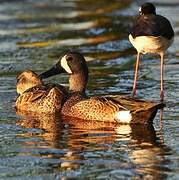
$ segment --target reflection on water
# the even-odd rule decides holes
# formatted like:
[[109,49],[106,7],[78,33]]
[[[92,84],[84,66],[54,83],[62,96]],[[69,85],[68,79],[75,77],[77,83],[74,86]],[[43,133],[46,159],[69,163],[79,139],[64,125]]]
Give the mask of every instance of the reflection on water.
[[[132,169],[136,173],[127,175],[130,177],[138,177],[159,179],[167,176],[160,171],[163,169],[168,172],[172,170],[163,166],[167,163],[170,163],[165,160],[164,153],[170,153],[170,149],[165,146],[156,136],[156,133],[153,126],[129,125],[121,125],[113,123],[98,122],[92,121],[80,121],[76,119],[65,119],[62,117],[57,116],[29,115],[23,115],[21,111],[22,118],[17,121],[17,125],[20,125],[29,129],[40,128],[41,132],[28,132],[20,134],[18,138],[33,139],[30,141],[25,141],[21,143],[29,148],[29,152],[22,152],[17,156],[33,156],[46,159],[46,158],[55,159],[55,163],[52,169],[57,173],[69,173],[75,170],[79,171],[80,166],[84,167],[89,164],[86,171],[80,175],[83,177],[95,178],[96,174],[98,171],[102,172],[103,176],[107,176],[108,170],[106,169],[110,168],[110,177],[120,178],[125,177],[127,172]],[[42,144],[38,144],[37,139],[41,137]],[[38,154],[35,154],[32,149],[36,147]]]
[[104,36],[100,36],[89,38],[80,38],[76,39],[60,40],[61,41],[56,40],[52,41],[52,40],[45,42],[47,41],[43,42],[39,42],[27,43],[19,43],[19,46],[24,47],[42,47],[49,46],[47,47],[56,46],[69,46],[70,43],[70,46],[74,46],[81,45],[81,46],[85,44],[92,44],[90,45],[101,43],[112,40],[116,38],[118,38],[114,35],[110,35],[106,36],[106,35]]
[[[166,107],[163,112],[163,119],[160,126],[160,114],[156,115],[154,127],[121,125],[101,122],[83,122],[76,119],[64,119],[63,117],[22,114],[17,115],[13,107],[16,95],[15,83],[16,75],[25,69],[33,69],[37,74],[47,69],[67,50],[77,50],[84,54],[88,62],[90,77],[87,94],[90,95],[117,94],[131,94],[135,56],[136,52],[128,41],[128,32],[137,13],[138,7],[143,1],[122,0],[50,0],[13,0],[9,1],[0,0],[0,75],[0,146],[0,178],[15,177],[21,179],[61,179],[66,178],[99,179],[158,179],[169,178],[178,179],[179,135],[179,118],[178,105],[179,99],[178,52],[179,38],[178,34],[179,27],[178,14],[179,4],[176,0],[167,1],[161,0],[157,1],[157,12],[166,16],[172,22],[175,32],[175,39],[174,44],[169,50],[166,56],[165,79]],[[160,78],[159,72],[160,64],[157,56],[143,56],[140,68],[140,75],[137,86],[137,94],[140,98],[155,100],[159,100]],[[67,76],[63,75],[59,77],[54,77],[49,80],[67,85]]]

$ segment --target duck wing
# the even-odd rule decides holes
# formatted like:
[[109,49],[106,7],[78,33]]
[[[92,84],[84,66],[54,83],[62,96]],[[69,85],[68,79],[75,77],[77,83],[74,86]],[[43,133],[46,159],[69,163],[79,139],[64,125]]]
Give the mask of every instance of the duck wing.
[[37,101],[37,100],[42,98],[48,94],[49,90],[46,86],[36,86],[34,87],[33,87],[27,90],[22,94],[24,95],[20,95],[23,97],[25,102],[32,102]]
[[160,109],[161,109],[165,107],[165,104],[160,102],[156,102],[143,100],[135,98],[132,98],[128,96],[116,95],[108,95],[104,97],[107,97],[113,99],[115,102],[120,104],[131,112],[132,116],[132,122],[130,123],[137,123],[148,124],[152,124],[152,122],[159,108]]
[[104,97],[112,99],[114,102],[118,103],[122,106],[123,106],[127,109],[133,111],[137,111],[151,109],[149,108],[155,107],[159,109],[163,108],[164,106],[165,108],[165,104],[160,102],[148,101],[136,98],[128,97],[130,96],[118,95],[107,95]]

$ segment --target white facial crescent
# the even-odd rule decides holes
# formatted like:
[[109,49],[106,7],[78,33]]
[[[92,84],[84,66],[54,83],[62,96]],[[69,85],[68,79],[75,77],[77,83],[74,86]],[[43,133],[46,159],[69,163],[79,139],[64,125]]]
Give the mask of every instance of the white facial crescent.
[[62,56],[61,62],[61,66],[65,69],[67,73],[72,74],[72,72],[68,64],[66,58],[66,54],[63,58]]
[[142,9],[143,8],[139,7],[139,14],[142,15]]

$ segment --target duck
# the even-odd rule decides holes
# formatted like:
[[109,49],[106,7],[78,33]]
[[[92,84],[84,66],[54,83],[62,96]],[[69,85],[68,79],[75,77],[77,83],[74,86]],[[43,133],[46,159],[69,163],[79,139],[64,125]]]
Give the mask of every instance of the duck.
[[160,100],[163,101],[164,99],[164,87],[163,83],[164,73],[164,56],[167,49],[169,48],[173,41],[174,37],[174,31],[170,22],[166,17],[156,14],[156,7],[151,3],[147,2],[143,4],[142,4],[139,9],[139,16],[134,23],[130,33],[129,36],[129,40],[134,47],[137,51],[137,56],[135,68],[135,72],[132,91],[132,97],[134,97],[136,93],[136,84],[138,77],[138,72],[140,57],[141,54],[151,53],[154,54],[159,54],[161,63],[160,68]]
[[35,72],[31,70],[25,70],[17,76],[16,88],[17,90],[18,96],[17,96],[15,104],[16,112],[26,111],[30,113],[32,112],[39,113],[44,113],[53,114],[60,111],[61,108],[67,94],[68,93],[64,87],[56,84],[44,84],[43,82]]
[[63,105],[61,112],[62,116],[75,118],[85,120],[94,121],[113,122],[129,124],[133,123],[146,124],[151,123],[158,109],[164,107],[164,103],[149,102],[125,96],[111,96],[113,95],[99,96],[87,97],[86,93],[86,89],[88,81],[88,69],[86,61],[84,57],[81,53],[77,52],[67,52],[52,68],[38,75],[40,79],[45,79],[58,74],[65,73],[69,74],[69,91],[67,99]]

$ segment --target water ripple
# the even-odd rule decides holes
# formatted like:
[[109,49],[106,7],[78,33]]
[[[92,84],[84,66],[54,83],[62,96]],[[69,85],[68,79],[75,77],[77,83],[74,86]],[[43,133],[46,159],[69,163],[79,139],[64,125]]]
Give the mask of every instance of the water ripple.
[[[105,179],[109,177],[113,179],[178,179],[178,155],[179,119],[178,105],[179,100],[178,91],[179,82],[178,69],[179,52],[178,47],[179,42],[178,33],[178,1],[157,1],[157,12],[167,16],[171,21],[175,31],[175,39],[174,44],[169,50],[166,56],[165,75],[165,87],[166,105],[163,118],[164,128],[160,130],[160,114],[158,113],[154,121],[154,126],[143,126],[123,125],[101,122],[85,122],[74,119],[63,119],[63,117],[22,114],[15,112],[14,105],[16,94],[15,84],[16,80],[16,75],[26,69],[32,69],[38,73],[47,69],[54,64],[64,51],[75,50],[82,52],[88,61],[90,76],[87,93],[89,96],[108,94],[131,94],[134,72],[135,57],[136,52],[128,41],[128,34],[133,21],[138,10],[138,3],[130,0],[104,0],[100,1],[92,0],[43,0],[14,0],[8,1],[0,0],[0,40],[1,44],[0,65],[1,74],[0,99],[0,178],[37,179],[66,179],[70,178],[93,179]],[[137,85],[137,96],[146,99],[159,100],[160,82],[160,57],[143,55],[141,59],[139,78]],[[50,80],[64,85],[68,84],[68,76],[63,75],[59,78],[55,77]]]

